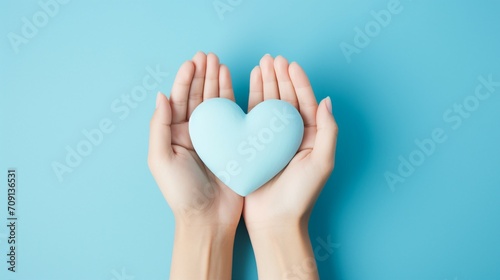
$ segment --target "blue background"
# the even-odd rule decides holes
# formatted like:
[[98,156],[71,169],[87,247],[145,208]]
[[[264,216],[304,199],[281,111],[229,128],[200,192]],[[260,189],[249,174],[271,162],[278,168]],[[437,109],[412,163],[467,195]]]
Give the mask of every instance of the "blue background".
[[[500,279],[500,125],[500,87],[455,129],[442,118],[446,111],[473,94],[481,76],[500,82],[500,5],[498,1],[421,1],[401,0],[402,10],[348,62],[340,47],[342,42],[354,45],[355,27],[363,28],[374,19],[370,12],[387,9],[387,1],[283,1],[243,0],[220,18],[211,1],[73,1],[59,6],[59,11],[16,53],[8,38],[10,31],[22,36],[23,16],[31,21],[34,14],[42,10],[37,1],[1,1],[0,8],[0,137],[0,218],[0,279],[127,279],[168,279],[173,237],[173,216],[149,172],[146,161],[149,126],[157,89],[168,93],[178,66],[199,50],[215,52],[231,70],[239,104],[246,109],[249,73],[263,54],[282,55],[301,64],[309,75],[318,99],[331,96],[340,130],[336,168],[314,209],[310,226],[312,245],[316,247],[329,238],[339,246],[318,263],[321,279],[433,280]],[[18,169],[18,273],[6,272],[6,171],[10,166]],[[54,161],[64,163],[67,145],[74,148],[84,137],[81,130],[97,128],[103,118],[109,118],[115,127],[71,173],[65,173],[61,183],[51,168]],[[398,173],[399,155],[407,158],[416,148],[415,139],[429,138],[435,128],[442,128],[447,138],[411,175],[391,189],[383,175],[387,172]],[[171,74],[122,120],[109,106],[141,83],[147,67],[157,67]],[[256,267],[246,230],[242,224],[237,233],[234,258],[233,279],[256,279]]]

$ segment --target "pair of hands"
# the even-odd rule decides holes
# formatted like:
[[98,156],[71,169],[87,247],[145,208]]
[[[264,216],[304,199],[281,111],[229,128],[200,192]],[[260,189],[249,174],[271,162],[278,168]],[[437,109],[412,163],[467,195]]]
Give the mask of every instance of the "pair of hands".
[[[307,257],[312,254],[307,232],[307,225],[312,208],[333,168],[337,135],[337,126],[332,115],[331,102],[329,96],[318,104],[307,76],[297,63],[290,63],[281,56],[274,58],[266,54],[251,72],[250,80],[249,111],[260,102],[269,99],[280,99],[288,102],[298,109],[304,121],[305,130],[302,143],[297,153],[284,170],[263,186],[244,198],[235,193],[221,182],[203,163],[193,149],[188,130],[189,118],[196,107],[206,99],[217,97],[227,98],[234,101],[234,94],[229,69],[220,63],[216,55],[198,52],[192,59],[182,64],[175,79],[169,101],[164,94],[158,94],[155,111],[150,124],[150,139],[148,161],[151,172],[173,212],[176,222],[176,233],[171,272],[171,278],[196,279],[230,279],[232,249],[236,228],[242,215],[244,219],[255,251],[260,278],[281,279],[288,269],[278,260],[276,252],[269,252],[268,243],[276,244],[286,240],[275,241],[283,234],[295,236],[289,242],[298,243],[297,257]],[[185,250],[193,250],[198,254],[206,253],[205,258],[198,261],[212,263],[215,256],[229,258],[229,271],[227,262],[216,266],[210,271],[194,272],[191,265],[183,263],[195,261]],[[289,261],[288,265],[303,261],[298,259]],[[286,247],[291,244],[281,244]]]

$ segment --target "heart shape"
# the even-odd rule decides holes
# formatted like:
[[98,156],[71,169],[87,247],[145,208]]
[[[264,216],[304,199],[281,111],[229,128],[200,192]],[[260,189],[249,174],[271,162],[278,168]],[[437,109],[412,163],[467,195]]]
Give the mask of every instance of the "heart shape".
[[259,103],[247,116],[235,102],[224,98],[213,98],[203,102],[195,109],[190,118],[189,125],[189,132],[195,150],[208,168],[224,183],[239,195],[245,196],[256,190],[270,180],[284,168],[295,155],[302,141],[304,126],[300,113],[290,104],[281,100],[269,100]]

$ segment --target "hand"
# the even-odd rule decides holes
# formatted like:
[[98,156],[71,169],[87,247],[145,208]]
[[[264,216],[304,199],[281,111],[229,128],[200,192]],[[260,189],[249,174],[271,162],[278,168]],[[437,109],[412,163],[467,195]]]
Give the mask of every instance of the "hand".
[[[251,74],[250,83],[249,111],[260,102],[269,99],[279,99],[287,101],[298,109],[303,119],[305,128],[303,140],[297,153],[284,170],[256,191],[245,198],[243,214],[248,231],[256,254],[259,271],[259,279],[279,279],[295,266],[306,261],[314,260],[307,229],[310,215],[315,202],[333,169],[337,136],[337,126],[332,114],[332,105],[329,97],[325,99],[318,105],[308,78],[301,67],[296,63],[289,64],[285,58],[279,56],[274,59],[267,54],[260,60],[260,66],[255,67]],[[317,279],[317,272],[304,273],[306,279]],[[275,250],[269,253],[269,248]]]
[[[173,212],[176,223],[176,233],[171,272],[171,279],[203,279],[207,277],[213,279],[230,278],[233,242],[236,228],[241,216],[243,204],[243,198],[224,185],[203,163],[193,148],[188,130],[188,121],[194,109],[204,100],[216,97],[223,97],[235,101],[228,67],[219,64],[217,56],[199,52],[189,61],[185,62],[179,69],[173,85],[170,100],[164,95],[159,93],[157,97],[156,108],[150,124],[150,138],[148,160],[149,167],[160,189]],[[200,271],[204,266],[199,264],[205,261],[223,268],[214,268],[211,272]],[[221,253],[223,260],[213,257]],[[217,274],[218,270],[222,270],[222,274]],[[223,252],[212,252],[217,249]],[[200,261],[195,258],[206,258]],[[210,274],[214,269],[216,274]]]

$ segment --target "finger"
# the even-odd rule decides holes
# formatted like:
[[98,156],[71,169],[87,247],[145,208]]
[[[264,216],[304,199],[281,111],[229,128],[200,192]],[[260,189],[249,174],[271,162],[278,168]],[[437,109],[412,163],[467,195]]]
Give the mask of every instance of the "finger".
[[248,112],[250,112],[256,105],[264,100],[263,91],[263,84],[262,79],[261,70],[259,66],[256,66],[252,71],[250,77],[250,89],[248,107]]
[[203,92],[205,77],[206,68],[207,60],[207,56],[202,52],[198,52],[193,58],[192,60],[195,66],[194,77],[190,89],[188,107],[188,113],[187,117],[189,118],[192,113],[197,106],[202,102],[203,98]]
[[195,69],[192,61],[186,61],[179,69],[174,82],[170,98],[172,113],[172,123],[179,123],[183,121],[187,120],[187,115],[188,99],[191,85]]
[[172,112],[169,101],[166,96],[158,92],[156,102],[157,106],[150,123],[149,151],[148,152],[148,162],[152,170],[161,160],[169,160],[173,153],[171,145],[171,134]]
[[206,68],[205,81],[203,95],[203,101],[210,98],[219,97],[219,76],[218,78],[219,72],[219,60],[217,56],[210,52],[207,56],[207,64]]
[[332,106],[330,97],[323,99],[318,107],[316,116],[317,120],[317,132],[313,149],[311,155],[312,160],[318,163],[318,166],[322,166],[330,171],[333,169],[334,165],[338,128],[331,110]]
[[295,90],[299,105],[299,110],[304,122],[305,127],[312,126],[316,126],[316,114],[318,105],[315,96],[308,78],[304,71],[297,63],[294,62],[289,65],[289,74]]
[[260,61],[260,66],[262,74],[264,98],[264,100],[271,99],[279,99],[279,94],[276,77],[274,67],[274,59],[267,53]]
[[219,74],[219,81],[220,93],[220,97],[230,99],[230,100],[235,101],[234,93],[231,79],[230,72],[227,66],[222,64],[220,65]]
[[288,102],[298,109],[298,102],[296,94],[292,83],[290,79],[289,72],[289,66],[288,62],[285,58],[281,56],[277,56],[274,61],[274,66],[277,80],[278,84],[279,92],[280,99]]

